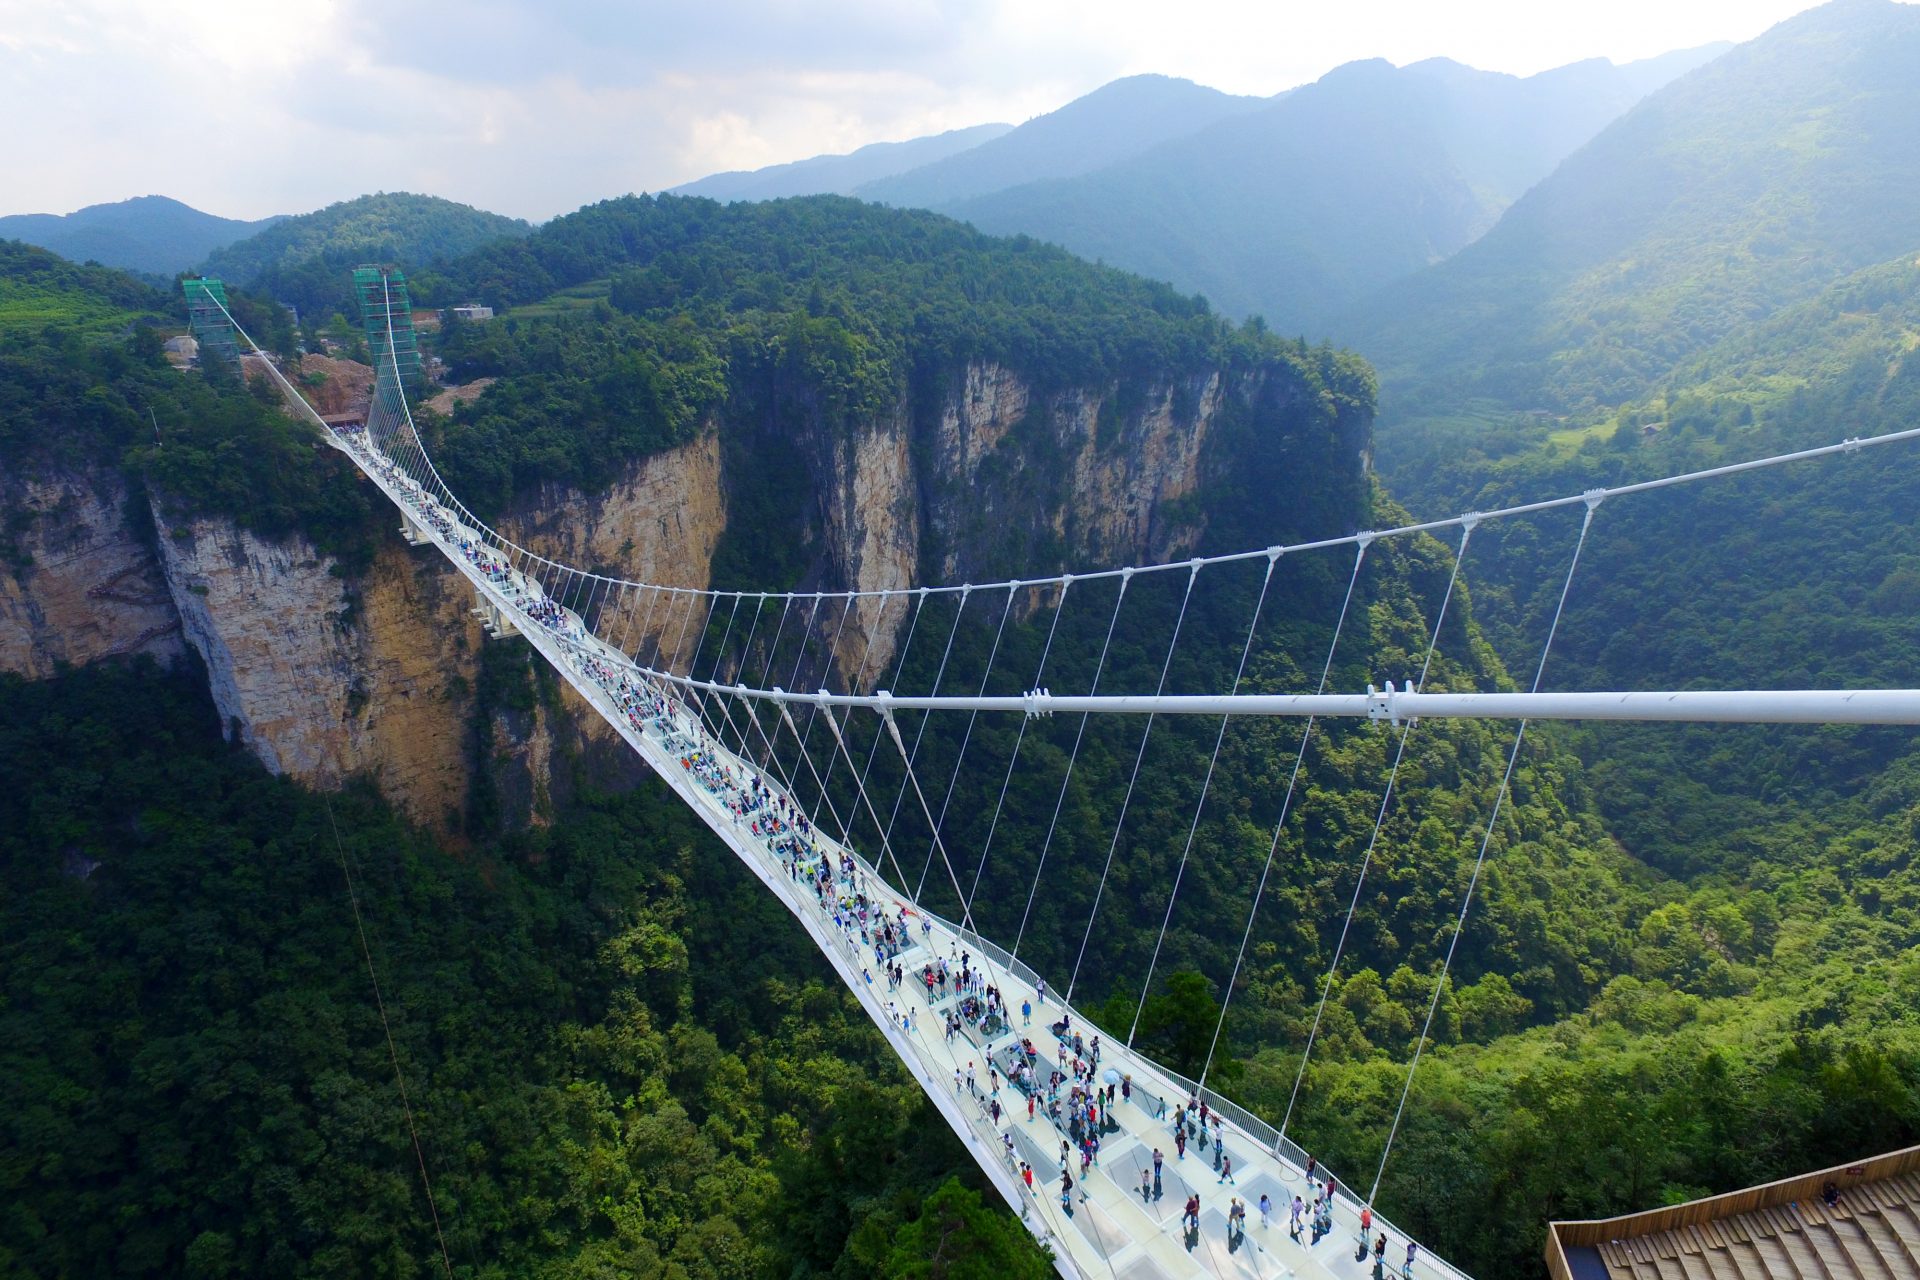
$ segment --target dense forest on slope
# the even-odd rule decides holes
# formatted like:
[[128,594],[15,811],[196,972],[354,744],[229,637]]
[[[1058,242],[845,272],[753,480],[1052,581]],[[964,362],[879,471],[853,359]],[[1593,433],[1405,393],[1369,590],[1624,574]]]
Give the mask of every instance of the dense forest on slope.
[[[1531,1194],[1565,1215],[1589,1216],[1677,1194],[1732,1186],[1911,1140],[1920,1129],[1920,1011],[1912,956],[1920,942],[1920,888],[1913,879],[1920,818],[1920,746],[1910,731],[1608,725],[1559,734],[1566,751],[1584,761],[1594,806],[1625,851],[1687,887],[1641,921],[1635,967],[1610,982],[1585,1015],[1508,1043],[1441,1053],[1428,1081],[1430,1117],[1471,1096],[1474,1114],[1517,1118],[1476,1130],[1475,1144],[1517,1142],[1547,1106],[1558,1118],[1548,1130],[1589,1136],[1498,1158],[1493,1167],[1529,1173],[1513,1183],[1444,1178],[1447,1192],[1479,1205]],[[1920,645],[1920,575],[1905,514],[1920,510],[1911,443],[1604,503],[1555,647],[1552,683],[1559,688],[1911,687]],[[1571,443],[1540,444],[1538,426],[1518,422],[1473,436],[1445,429],[1395,443],[1394,475],[1422,513],[1476,509],[1681,472],[1920,425],[1920,268],[1910,256],[1857,273],[1813,299],[1730,335]],[[1505,650],[1537,643],[1560,582],[1549,567],[1568,535],[1500,522],[1478,532],[1468,563],[1480,622]],[[1432,1133],[1437,1169],[1453,1166],[1454,1134]],[[1488,1233],[1485,1220],[1465,1212],[1435,1225]]]
[[[463,1276],[721,1277],[906,1274],[933,1253],[929,1232],[966,1275],[1039,1278],[1051,1270],[1010,1217],[981,1212],[977,1180],[957,1143],[781,909],[661,786],[588,800],[562,823],[448,855],[361,788],[324,798],[277,779],[223,743],[198,678],[146,668],[96,668],[37,685],[0,677],[0,1216],[0,1270],[10,1274],[405,1277],[440,1271],[440,1260],[355,922],[363,922],[454,1269]],[[533,681],[525,650],[510,650],[504,680]]]
[[149,195],[112,203],[92,205],[65,215],[25,214],[0,217],[0,240],[16,239],[50,250],[73,262],[93,262],[162,277],[188,268],[222,247],[261,231],[279,219],[244,221],[207,214],[165,196]]
[[1436,416],[1485,398],[1511,409],[1542,407],[1579,411],[1629,400],[1692,354],[1783,305],[1811,296],[1840,277],[1920,245],[1920,83],[1911,72],[1920,57],[1920,10],[1888,0],[1836,0],[1781,24],[1646,99],[1524,196],[1488,235],[1443,264],[1384,291],[1333,330],[1380,365],[1396,416]]

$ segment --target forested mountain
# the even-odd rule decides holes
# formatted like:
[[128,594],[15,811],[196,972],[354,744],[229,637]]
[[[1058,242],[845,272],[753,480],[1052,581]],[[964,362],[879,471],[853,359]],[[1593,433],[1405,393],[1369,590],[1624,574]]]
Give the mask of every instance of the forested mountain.
[[1597,59],[1520,79],[1437,59],[1397,69],[1382,60],[1349,64],[1256,110],[1234,116],[1078,177],[1060,173],[976,198],[926,202],[988,231],[1031,235],[1205,295],[1229,315],[1261,314],[1279,332],[1323,332],[1330,317],[1382,285],[1443,260],[1482,234],[1513,200],[1643,95],[1650,83],[1679,73],[1719,52],[1711,46],[1621,68]]
[[1920,9],[1886,0],[1838,0],[1780,25],[1654,94],[1584,147],[1517,203],[1490,233],[1445,263],[1386,290],[1334,328],[1379,363],[1395,415],[1437,415],[1482,400],[1515,409],[1583,410],[1630,400],[1682,360],[1738,327],[1920,243]]
[[862,198],[899,206],[934,208],[1024,183],[1081,174],[1193,132],[1219,120],[1260,107],[1262,99],[1227,94],[1185,80],[1156,75],[1138,75],[1114,81],[1050,113],[1031,119],[1003,136],[956,155],[893,177],[864,184],[853,193]]
[[252,236],[281,220],[277,217],[247,222],[204,213],[166,196],[150,195],[112,203],[92,205],[66,215],[24,214],[0,217],[0,239],[16,239],[51,250],[74,262],[92,261],[155,275],[170,275],[191,266],[228,244]]
[[263,232],[210,254],[198,270],[298,307],[305,319],[324,320],[331,310],[352,314],[350,270],[365,261],[402,262],[418,267],[456,257],[492,240],[525,236],[532,230],[528,223],[436,197],[403,193],[379,193],[337,203],[317,211],[281,220]]
[[671,194],[704,197],[725,201],[774,199],[791,196],[823,194],[851,195],[861,185],[906,172],[991,141],[1013,130],[1011,124],[989,123],[900,142],[873,143],[843,155],[824,155],[749,171],[731,171],[715,174],[672,189]]

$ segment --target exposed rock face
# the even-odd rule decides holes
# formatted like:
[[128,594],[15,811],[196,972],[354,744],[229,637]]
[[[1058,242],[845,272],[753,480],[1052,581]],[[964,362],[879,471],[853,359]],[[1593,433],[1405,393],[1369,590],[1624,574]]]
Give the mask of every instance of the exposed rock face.
[[128,493],[118,475],[69,473],[19,479],[0,473],[0,494],[9,517],[5,540],[12,554],[0,562],[0,668],[42,679],[54,673],[57,664],[82,665],[102,658],[147,653],[166,661],[184,654],[179,622],[155,557],[123,516]]
[[[711,428],[694,441],[635,463],[604,493],[593,495],[550,485],[524,511],[501,521],[504,533],[555,561],[637,581],[676,587],[703,588],[709,585],[714,551],[727,520],[719,435]],[[611,634],[631,651],[670,650],[684,631],[698,625],[699,618],[685,624],[687,597],[590,585],[580,591],[595,617],[617,618],[619,625]],[[564,591],[571,579],[547,582],[551,590]]]
[[224,520],[159,521],[162,564],[186,637],[202,657],[221,718],[269,768],[323,786],[368,771],[416,817],[437,823],[462,806],[466,783],[465,737],[474,649],[481,636],[454,574],[442,566],[413,563],[400,545],[384,548],[369,573],[350,585],[302,539],[267,542]]

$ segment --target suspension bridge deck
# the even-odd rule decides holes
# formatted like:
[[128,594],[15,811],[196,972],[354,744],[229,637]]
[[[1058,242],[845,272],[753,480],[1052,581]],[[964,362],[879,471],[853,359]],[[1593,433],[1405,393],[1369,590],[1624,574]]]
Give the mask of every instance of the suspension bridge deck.
[[[753,825],[762,809],[742,814],[751,778],[784,795],[777,782],[715,739],[675,690],[636,678],[631,662],[490,549],[483,533],[467,526],[356,430],[329,431],[329,438],[407,515],[410,542],[432,542],[473,584],[497,635],[518,630],[707,824],[801,923],[1001,1195],[1052,1253],[1061,1275],[1118,1280],[1183,1280],[1194,1278],[1364,1280],[1374,1274],[1372,1256],[1356,1261],[1361,1205],[1339,1183],[1333,1199],[1333,1229],[1315,1244],[1304,1222],[1298,1241],[1290,1237],[1287,1208],[1296,1194],[1312,1200],[1303,1154],[1255,1118],[1208,1091],[1201,1095],[1225,1117],[1224,1141],[1177,1156],[1172,1127],[1174,1111],[1197,1092],[1193,1084],[1103,1037],[1098,1076],[1130,1079],[1133,1097],[1113,1106],[1095,1167],[1082,1178],[1077,1152],[1070,1156],[1074,1190],[1060,1196],[1062,1134],[1041,1106],[1029,1119],[1025,1099],[1003,1075],[1024,1038],[1033,1040],[1042,1072],[1054,1067],[1057,1044],[1048,1027],[1063,1015],[1088,1039],[1100,1031],[1050,994],[1041,999],[1039,976],[969,930],[915,908],[856,853],[814,829],[813,846],[836,865],[844,853],[856,869],[848,886],[866,890],[886,918],[910,920],[909,947],[897,957],[909,977],[892,989],[870,943],[834,913]],[[1024,1002],[1033,1003],[1032,1023],[1008,1028],[988,1042],[971,1026],[949,1038],[943,1020],[957,997],[927,989],[915,979],[923,964],[944,958],[956,967],[963,954],[983,965],[1013,1019]],[[1400,1275],[1409,1237],[1376,1217],[1373,1230],[1388,1236],[1388,1271]],[[1457,1270],[1422,1251],[1411,1272],[1423,1280],[1466,1280]],[[1165,1156],[1160,1196],[1142,1195],[1141,1175],[1157,1147]],[[999,1122],[991,1116],[988,1062],[1002,1069]],[[1218,1177],[1212,1156],[1221,1147],[1232,1163],[1233,1185]],[[1197,1194],[1201,1207],[1197,1231],[1182,1225],[1183,1208]],[[1247,1207],[1243,1231],[1229,1232],[1233,1199]],[[1257,1204],[1264,1192],[1275,1208],[1263,1226]],[[1019,1169],[1032,1167],[1031,1188]]]

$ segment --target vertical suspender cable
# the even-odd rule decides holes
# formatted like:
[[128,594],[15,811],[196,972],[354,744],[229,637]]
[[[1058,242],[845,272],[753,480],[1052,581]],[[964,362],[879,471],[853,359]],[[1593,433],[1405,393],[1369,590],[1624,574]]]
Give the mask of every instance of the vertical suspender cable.
[[[1290,813],[1309,740],[1315,721],[1310,716],[1304,725],[1281,808],[1253,900],[1232,973],[1222,997],[1221,1010],[1198,1083],[1203,1088],[1221,1032],[1248,941],[1276,851]],[[1369,542],[1362,541],[1358,547],[1345,596],[1336,623],[1316,692],[1325,692],[1345,621],[1348,614]]]
[[[944,677],[964,611],[971,592],[971,587],[963,587],[953,621],[929,696],[937,696]],[[904,757],[910,773],[912,765],[916,762],[927,725],[933,714],[929,711],[922,714],[917,727],[911,753]],[[882,840],[889,841],[897,821],[910,778],[903,781]],[[895,725],[889,718],[888,727],[890,732],[898,732]]]
[[[1081,945],[1069,979],[1065,1000],[1070,1003],[1089,941],[1130,805],[1131,799],[1147,750],[1156,716],[1149,712],[1117,818]],[[1196,562],[1190,571],[1155,690],[1156,696],[1163,692],[1166,680],[1177,646],[1200,567]]]
[[[957,780],[977,721],[978,709],[970,712],[938,820],[939,825],[942,829],[957,786]],[[985,695],[1000,645],[1018,588],[1016,584],[1009,587],[1007,598],[990,650],[988,662],[979,687],[978,696]],[[916,893],[917,898],[923,889],[926,876],[930,870],[934,854],[934,846],[930,843],[927,858]],[[958,904],[963,912],[968,909],[970,894],[968,899]]]
[[[973,882],[969,890],[968,902],[976,901],[982,875],[989,855],[1011,781],[1017,766],[1029,719],[1022,716],[1007,768],[985,840]],[[1040,689],[1047,662],[1064,608],[1066,593],[1073,580],[1069,575],[1062,584],[1060,598],[1056,605],[1033,682],[1032,688]]]
[[[1377,1195],[1405,1109],[1413,1082],[1482,869],[1517,763],[1529,722],[1519,721],[1502,780],[1477,852],[1477,856],[1440,972],[1436,977],[1430,1005],[1418,1039],[1368,1199],[1370,1205]],[[1600,498],[1595,495],[1588,500],[1581,528],[1530,690],[1538,691]]]
[[[913,593],[915,597],[908,632],[896,658],[891,684],[897,686],[917,630],[917,623],[929,593],[922,587]],[[868,757],[860,772],[856,787],[863,795],[866,791],[866,783],[884,735],[878,728],[870,744]],[[875,834],[882,842],[883,849],[887,848],[886,830],[868,805],[869,812],[875,822]],[[843,830],[839,841],[843,844],[847,842],[850,830]],[[899,889],[903,894],[906,890],[904,879]]]
[[[1076,733],[1048,829],[1036,866],[1034,877],[1011,955],[1017,958],[1061,813],[1070,786],[1073,769],[1084,737],[1090,713],[1083,712]],[[1133,574],[1131,568],[1122,572],[1115,603],[1089,690],[1090,695],[1098,693],[1098,686],[1110,648],[1120,610]]]
[[[1131,1047],[1141,1013],[1144,1009],[1160,953],[1208,796],[1211,782],[1231,716],[1223,715],[1221,719],[1169,897],[1166,910],[1136,1010],[1133,1027],[1129,1030],[1127,1044]],[[1279,552],[1269,557],[1231,689],[1234,694],[1238,693]]]
[[[1352,897],[1323,987],[1322,993],[1280,1130],[1280,1137],[1284,1137],[1299,1095],[1304,1076],[1344,950],[1370,866],[1394,792],[1398,773],[1415,724],[1410,722],[1403,726],[1371,836],[1361,861]],[[1424,659],[1417,688],[1424,686],[1471,534],[1478,521],[1470,521],[1462,525],[1461,539]]]

